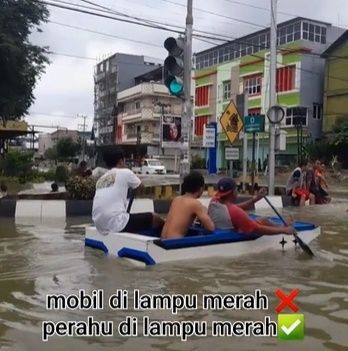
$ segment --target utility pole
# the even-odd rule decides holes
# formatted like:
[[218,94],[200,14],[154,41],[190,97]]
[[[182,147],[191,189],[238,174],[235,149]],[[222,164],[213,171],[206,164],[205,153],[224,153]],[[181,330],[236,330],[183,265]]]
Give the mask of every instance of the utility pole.
[[[248,136],[244,128],[243,137],[243,182],[242,187],[243,191],[246,191],[247,175],[247,169],[248,149],[248,145],[247,147],[248,141]],[[244,121],[245,116],[249,115],[248,114],[248,100],[249,92],[246,88],[244,91],[244,109],[243,114],[244,112],[243,121]]]
[[82,115],[81,118],[83,118],[83,122],[82,126],[81,124],[78,126],[82,127],[82,158],[83,162],[85,159],[85,148],[86,140],[85,142],[86,125],[86,121],[87,117],[86,115]]
[[[269,69],[270,87],[270,99],[269,108],[276,105],[277,101],[276,90],[276,62],[277,50],[276,52],[277,44],[277,0],[271,0],[271,17],[270,40],[270,65]],[[268,186],[268,191],[269,195],[274,195],[275,177],[275,124],[270,122],[269,127],[269,160],[268,169],[269,173]],[[272,119],[275,120],[274,116]]]
[[184,60],[185,63],[184,68],[184,115],[182,119],[182,137],[181,154],[180,173],[181,179],[190,172],[190,158],[191,136],[190,129],[191,131],[192,102],[191,104],[191,85],[192,63],[192,38],[193,16],[192,8],[193,6],[193,0],[187,0],[187,9],[186,24],[185,37]]

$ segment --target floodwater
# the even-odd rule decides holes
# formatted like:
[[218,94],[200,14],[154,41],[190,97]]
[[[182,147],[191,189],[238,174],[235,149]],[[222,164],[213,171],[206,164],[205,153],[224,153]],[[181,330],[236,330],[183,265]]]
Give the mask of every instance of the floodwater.
[[[186,261],[143,268],[133,266],[124,260],[106,256],[101,252],[84,247],[84,229],[77,225],[89,220],[83,219],[68,222],[22,223],[0,219],[0,350],[47,350],[52,351],[71,350],[156,350],[160,351],[213,350],[317,350],[348,350],[348,202],[342,199],[327,206],[315,206],[290,210],[297,219],[312,221],[322,226],[322,235],[309,245],[316,255],[315,259],[309,259],[300,251],[271,251],[242,257],[238,259],[218,259]],[[275,306],[280,302],[273,293],[279,287],[287,293],[297,287],[300,292],[295,301],[305,319],[305,341],[278,341],[276,337],[212,337],[210,333],[205,337],[191,337],[184,343],[177,337],[145,337],[140,330],[138,337],[120,337],[115,329],[114,336],[104,337],[51,337],[46,343],[41,340],[42,321],[85,321],[90,314],[98,321],[113,321],[115,326],[128,315],[137,317],[140,321],[146,314],[153,320],[194,320],[198,321],[227,320],[262,320],[267,315],[276,320]],[[269,311],[240,311],[232,310],[210,311],[199,309],[195,311],[180,311],[175,318],[167,311],[155,311],[113,310],[109,309],[88,311],[47,311],[45,307],[46,294],[76,294],[79,289],[103,289],[106,298],[119,289],[127,289],[131,295],[134,289],[139,289],[140,293],[195,294],[222,294],[253,293],[256,288],[269,296]]]

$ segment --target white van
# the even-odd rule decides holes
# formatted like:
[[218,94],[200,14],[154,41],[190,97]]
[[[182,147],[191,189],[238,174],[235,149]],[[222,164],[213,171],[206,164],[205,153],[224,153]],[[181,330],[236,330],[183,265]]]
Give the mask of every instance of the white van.
[[132,169],[135,173],[146,174],[166,174],[167,172],[165,166],[157,159],[145,159],[143,165],[140,167],[133,167]]

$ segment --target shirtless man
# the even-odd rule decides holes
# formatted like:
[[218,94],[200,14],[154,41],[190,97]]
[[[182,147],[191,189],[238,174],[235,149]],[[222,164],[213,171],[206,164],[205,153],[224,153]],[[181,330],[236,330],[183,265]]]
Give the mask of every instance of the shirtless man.
[[161,234],[161,239],[170,239],[184,237],[195,219],[197,217],[204,228],[209,231],[213,231],[215,229],[214,225],[207,212],[207,208],[204,207],[198,199],[202,195],[204,188],[204,178],[199,172],[192,172],[185,177],[182,186],[182,195],[177,197],[173,200]]

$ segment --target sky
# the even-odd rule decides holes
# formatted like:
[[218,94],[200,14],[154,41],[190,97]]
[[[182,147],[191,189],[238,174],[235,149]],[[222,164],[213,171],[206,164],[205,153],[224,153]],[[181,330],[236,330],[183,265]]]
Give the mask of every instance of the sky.
[[[93,117],[94,86],[93,77],[95,65],[101,60],[116,52],[144,55],[147,59],[159,62],[164,60],[167,53],[163,46],[164,40],[169,36],[176,36],[176,32],[169,32],[93,16],[48,6],[50,13],[49,23],[41,25],[42,33],[34,32],[31,36],[31,42],[37,45],[48,46],[52,53],[49,57],[51,61],[35,87],[34,94],[36,99],[25,119],[30,124],[54,127],[58,126],[73,129],[79,128],[83,122],[83,115],[87,116],[88,129],[92,128]],[[194,29],[210,32],[234,38],[257,31],[270,24],[270,0],[193,0]],[[90,0],[95,3],[126,14],[152,20],[185,27],[186,0]],[[301,16],[320,20],[348,28],[348,0],[278,0],[278,22],[286,21],[296,16]],[[193,39],[193,53],[213,46],[212,42],[208,43]],[[72,4],[95,7],[80,0],[59,0],[59,4],[68,6]],[[50,128],[37,127],[36,129],[52,133]],[[48,0],[54,3],[58,0]],[[85,31],[73,27],[83,28]]]

